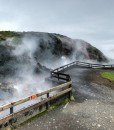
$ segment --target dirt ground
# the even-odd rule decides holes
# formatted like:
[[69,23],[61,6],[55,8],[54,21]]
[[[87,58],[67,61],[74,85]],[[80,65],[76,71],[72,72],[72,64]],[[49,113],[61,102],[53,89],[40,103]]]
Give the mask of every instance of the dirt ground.
[[104,85],[111,88],[112,89],[114,89],[114,81],[110,81],[109,79],[103,78],[102,79],[101,73],[104,72],[113,72],[110,70],[97,70],[99,71],[95,70],[90,70],[92,71],[88,71],[88,76],[85,76],[85,80],[87,80],[94,83],[101,85]]

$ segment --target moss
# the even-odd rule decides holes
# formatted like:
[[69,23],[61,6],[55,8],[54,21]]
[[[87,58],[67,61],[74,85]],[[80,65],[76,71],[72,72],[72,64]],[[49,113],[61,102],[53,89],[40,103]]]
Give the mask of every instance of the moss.
[[48,113],[49,112],[58,108],[61,106],[63,106],[67,104],[67,103],[71,101],[72,100],[67,99],[58,104],[52,106],[47,110],[45,110],[40,113],[39,113],[26,121],[22,123],[18,126],[14,128],[11,129],[16,129],[18,127],[23,126],[28,123],[33,122],[31,121],[35,120],[40,117]]
[[96,58],[99,62],[104,61],[106,62],[107,60],[105,56],[103,55],[101,51],[100,51],[96,48],[92,46],[89,46],[87,49],[87,50],[89,54],[90,59],[95,59],[96,61]]
[[20,35],[16,32],[10,31],[0,31],[0,35],[4,37],[11,37],[18,36]]
[[16,32],[10,31],[0,31],[0,41],[3,41],[7,39],[7,38],[18,37],[20,36],[20,34]]
[[58,104],[52,106],[52,108],[51,106],[49,110],[53,110],[59,108],[57,107],[63,106],[69,102],[71,101],[68,99],[67,99],[62,102]]
[[101,75],[102,77],[107,79],[111,81],[114,81],[114,72],[105,72],[101,73]]
[[87,51],[92,54],[96,56],[97,55],[99,54],[99,50],[94,47],[90,47],[86,49],[88,50]]

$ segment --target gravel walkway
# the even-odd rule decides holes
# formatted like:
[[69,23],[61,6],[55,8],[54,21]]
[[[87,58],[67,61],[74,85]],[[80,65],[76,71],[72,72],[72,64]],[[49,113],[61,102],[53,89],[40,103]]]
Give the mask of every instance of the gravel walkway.
[[52,111],[37,119],[30,123],[26,124],[17,130],[114,130],[114,90],[108,87],[96,84],[86,80],[84,80],[85,78],[83,77],[87,76],[87,74],[88,70],[83,68],[73,68],[71,69],[66,71],[65,73],[69,73],[71,76],[73,83],[73,91],[75,98],[76,96],[76,101],[72,102],[71,102],[65,106],[57,109],[57,110]]

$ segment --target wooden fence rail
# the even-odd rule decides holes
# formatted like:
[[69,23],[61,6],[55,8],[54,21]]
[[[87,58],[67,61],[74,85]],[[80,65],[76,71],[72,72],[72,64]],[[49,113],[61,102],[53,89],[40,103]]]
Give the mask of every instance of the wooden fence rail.
[[51,72],[51,76],[55,73],[60,72],[65,69],[75,65],[82,67],[92,68],[95,69],[93,68],[106,69],[114,69],[114,65],[112,64],[113,65],[107,64],[97,64],[84,62],[78,61],[73,62],[68,64],[55,69],[52,71]]
[[[54,87],[50,89],[37,94],[32,95],[28,97],[15,102],[13,102],[4,106],[0,107],[0,112],[2,112],[6,110],[6,109],[10,109],[10,114],[7,116],[1,119],[0,120],[0,124],[2,124],[9,121],[11,122],[12,119],[17,117],[17,115],[19,115],[32,109],[35,108],[36,105],[38,108],[38,104],[40,106],[41,104],[45,104],[46,102],[46,108],[48,109],[47,103],[50,103],[48,102],[59,97],[62,95],[67,94],[71,95],[72,88],[71,84],[73,83],[70,81],[68,82],[67,82],[58,86]],[[21,110],[17,112],[14,112],[13,110],[14,106],[17,106],[29,101],[34,100],[44,95],[45,95],[48,97],[43,100],[35,104]],[[54,92],[55,90],[55,94],[51,95],[51,92]]]

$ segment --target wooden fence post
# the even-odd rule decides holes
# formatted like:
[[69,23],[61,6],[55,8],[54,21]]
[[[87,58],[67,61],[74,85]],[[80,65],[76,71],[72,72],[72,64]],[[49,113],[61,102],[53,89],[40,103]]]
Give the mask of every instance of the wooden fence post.
[[10,109],[10,114],[14,113],[13,112],[13,105]]
[[[14,110],[13,112],[13,103],[12,106],[10,108],[10,114],[13,114]],[[12,119],[8,121],[10,122],[8,123],[12,124],[14,121],[14,119]]]
[[[49,109],[49,102],[47,102],[46,105],[46,109]],[[49,93],[47,93],[47,98],[49,98]]]
[[[70,91],[69,94],[69,99],[71,100],[72,95],[72,91]],[[73,87],[71,86],[73,85],[69,85],[69,88]]]

